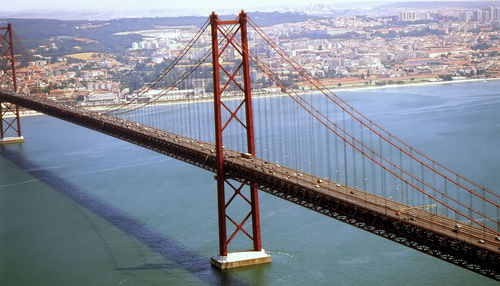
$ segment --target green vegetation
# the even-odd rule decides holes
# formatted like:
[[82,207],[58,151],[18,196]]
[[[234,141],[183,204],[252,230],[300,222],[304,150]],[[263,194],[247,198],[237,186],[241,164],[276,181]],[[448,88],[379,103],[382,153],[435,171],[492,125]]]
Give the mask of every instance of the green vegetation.
[[[47,45],[47,49],[43,51],[43,55],[54,57],[77,52],[102,52],[120,54],[131,47],[132,43],[140,41],[143,37],[136,34],[116,36],[112,34],[120,32],[154,29],[158,26],[177,26],[190,25],[201,26],[208,17],[199,16],[186,16],[180,17],[136,18],[119,19],[103,21],[65,20],[43,19],[0,19],[1,22],[10,22],[13,26],[15,32],[27,50],[43,45]],[[267,26],[282,23],[292,23],[317,18],[313,16],[298,13],[262,12],[249,13],[249,15],[259,26]],[[220,17],[223,18],[235,18],[234,14]],[[50,47],[51,42],[55,44],[57,48]],[[84,41],[88,39],[94,41]]]
[[472,46],[473,51],[474,50],[484,50],[488,49],[493,45],[488,43],[482,42],[480,43],[476,44],[478,45]]
[[453,79],[452,77],[454,76],[450,74],[445,74],[447,75],[439,75],[439,78],[444,81],[452,81]]

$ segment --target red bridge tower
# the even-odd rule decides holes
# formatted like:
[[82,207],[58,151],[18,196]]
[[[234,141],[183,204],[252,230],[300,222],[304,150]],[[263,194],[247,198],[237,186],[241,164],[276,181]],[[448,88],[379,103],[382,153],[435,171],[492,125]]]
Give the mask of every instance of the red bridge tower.
[[[259,214],[258,194],[256,186],[250,185],[250,200],[242,194],[243,184],[237,187],[230,183],[225,176],[224,167],[223,132],[230,122],[234,120],[241,124],[246,130],[248,154],[254,157],[255,153],[250,77],[248,51],[247,28],[247,15],[242,10],[237,20],[229,21],[220,20],[214,12],[210,17],[212,41],[213,80],[214,92],[215,142],[216,148],[218,213],[219,229],[219,244],[220,254],[211,259],[212,264],[222,269],[270,262],[272,258],[261,249],[261,240]],[[250,204],[251,209],[247,216],[239,223],[232,219],[225,211],[237,195],[241,197]],[[235,111],[231,110],[221,99],[222,94],[231,83],[243,92],[244,98]],[[253,242],[253,251],[228,253],[228,243],[239,233],[248,236]],[[241,56],[241,62],[234,72],[230,72],[219,63],[222,55],[232,49]],[[233,195],[226,203],[225,190],[226,185],[235,190]],[[224,107],[230,113],[230,117],[226,122],[222,122],[221,112]],[[248,233],[243,227],[251,216],[252,234]],[[236,228],[228,239],[226,224],[232,224]],[[245,119],[238,118],[238,112],[244,104]],[[236,78],[240,70],[243,74],[238,83]],[[221,81],[220,70],[224,73],[223,77],[227,79]],[[241,41],[236,37],[239,32]],[[222,38],[219,42],[219,32]],[[221,42],[222,49],[218,48]]]
[[[13,33],[11,24],[9,23],[7,27],[0,27],[0,89],[12,90],[17,94],[17,88],[15,60],[13,46]],[[19,106],[6,102],[2,102],[0,99],[0,144],[15,143],[19,143],[24,142],[24,138],[21,134],[20,120],[19,115]]]

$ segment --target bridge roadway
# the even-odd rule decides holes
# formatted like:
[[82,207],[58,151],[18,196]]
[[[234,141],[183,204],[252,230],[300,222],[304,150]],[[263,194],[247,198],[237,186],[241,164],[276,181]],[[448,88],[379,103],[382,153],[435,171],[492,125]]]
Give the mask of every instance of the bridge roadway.
[[[248,184],[254,183],[263,191],[388,239],[496,280],[500,280],[500,241],[496,235],[464,223],[458,232],[454,231],[457,222],[442,216],[352,188],[256,158],[248,158],[235,151],[225,150],[225,169],[227,178]],[[29,96],[18,96],[0,91],[0,101],[5,101],[89,128],[172,157],[215,173],[215,160],[214,145],[97,112],[66,106],[44,98]]]

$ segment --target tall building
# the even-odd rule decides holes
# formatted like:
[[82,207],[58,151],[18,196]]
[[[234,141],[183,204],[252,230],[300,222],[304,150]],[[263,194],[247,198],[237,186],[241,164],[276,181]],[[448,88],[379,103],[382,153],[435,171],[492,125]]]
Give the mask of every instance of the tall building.
[[488,10],[483,10],[482,12],[482,16],[480,21],[482,22],[486,22],[491,19],[490,16],[490,11]]
[[459,20],[464,22],[468,22],[471,18],[471,14],[468,12],[461,12],[459,16]]
[[416,17],[415,12],[407,11],[403,11],[405,12],[400,12],[399,16],[399,20],[404,22],[409,21],[415,21],[416,19]]
[[500,20],[500,7],[490,7],[490,13],[491,13],[490,15],[492,20]]
[[493,20],[494,14],[494,8],[496,7],[491,6],[486,9],[484,10],[488,12],[488,20]]
[[473,15],[472,20],[474,21],[481,22],[485,22],[489,20],[490,20],[490,13],[489,9],[487,10],[485,10],[477,9],[473,11]]
[[475,9],[473,12],[472,16],[472,20],[475,21],[479,21],[481,10],[479,9]]

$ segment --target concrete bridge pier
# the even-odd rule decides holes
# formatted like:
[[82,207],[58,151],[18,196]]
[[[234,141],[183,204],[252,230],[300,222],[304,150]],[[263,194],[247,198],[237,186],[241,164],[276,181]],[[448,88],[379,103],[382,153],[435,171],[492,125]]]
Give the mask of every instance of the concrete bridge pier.
[[264,251],[264,248],[259,251],[251,251],[233,252],[229,253],[225,256],[221,256],[219,255],[211,257],[211,264],[216,267],[222,270],[253,265],[269,263],[271,262],[271,256]]
[[14,137],[5,137],[0,139],[0,145],[11,144],[17,143],[21,143],[25,142],[25,138],[22,136],[18,136]]

